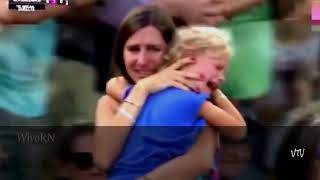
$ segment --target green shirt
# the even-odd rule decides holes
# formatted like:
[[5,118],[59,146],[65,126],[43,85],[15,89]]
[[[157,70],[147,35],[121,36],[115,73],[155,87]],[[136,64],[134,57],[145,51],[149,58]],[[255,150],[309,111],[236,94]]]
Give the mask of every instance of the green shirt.
[[234,55],[231,60],[225,82],[222,86],[223,92],[229,97],[233,99],[243,100],[244,99],[249,99],[264,95],[271,88],[272,72],[273,40],[274,37],[272,24],[270,20],[272,13],[272,9],[270,3],[266,3],[262,5],[252,9],[236,17],[227,25],[224,28],[232,33],[233,41]]

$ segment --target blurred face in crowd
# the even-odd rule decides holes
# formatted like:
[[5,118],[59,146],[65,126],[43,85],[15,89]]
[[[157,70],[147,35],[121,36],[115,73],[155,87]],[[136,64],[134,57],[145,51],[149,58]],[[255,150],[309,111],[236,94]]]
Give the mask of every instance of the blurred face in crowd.
[[201,75],[204,81],[199,81],[198,87],[197,91],[209,93],[214,89],[219,88],[222,83],[223,83],[225,79],[225,75],[229,62],[229,58],[225,57],[217,57],[214,51],[207,51],[205,52],[200,52],[195,54],[194,58],[196,59],[196,63],[186,67],[185,68],[184,70],[189,72],[193,72],[197,73]]
[[67,176],[69,180],[106,180],[105,173],[100,171],[94,166],[93,161],[92,155],[93,149],[93,143],[94,139],[93,134],[89,133],[88,133],[81,135],[74,140],[72,146],[72,152],[70,156],[71,161],[68,165],[67,172]]
[[124,52],[123,54],[126,68],[129,75],[136,83],[139,80],[149,76],[157,72],[158,69],[161,65],[163,61],[163,56],[166,50],[167,45],[161,35],[160,31],[153,26],[149,25],[141,29],[136,32],[129,38],[125,44],[124,48]]

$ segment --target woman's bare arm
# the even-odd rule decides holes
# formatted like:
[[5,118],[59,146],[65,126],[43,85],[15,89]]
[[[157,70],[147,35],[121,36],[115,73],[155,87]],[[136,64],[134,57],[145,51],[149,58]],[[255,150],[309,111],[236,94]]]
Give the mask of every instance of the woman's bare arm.
[[[95,126],[95,145],[94,156],[95,164],[101,168],[105,170],[109,169],[113,161],[117,156],[120,152],[125,139],[127,134],[129,133],[130,127],[122,126],[124,127],[112,127],[108,126],[110,119],[114,118],[117,110],[120,105],[119,103],[107,95],[100,98],[97,104],[96,113]],[[114,136],[114,132],[117,134]],[[116,130],[119,129],[119,131]]]
[[127,99],[127,100],[135,103],[133,104],[125,102],[121,104],[108,95],[103,96],[97,103],[95,126],[96,124],[95,139],[95,154],[94,152],[95,163],[101,168],[106,170],[110,168],[113,162],[119,154],[123,146],[133,124],[141,109],[141,106],[138,104],[143,104],[146,99],[147,95],[144,90],[144,89],[139,86],[135,86]]
[[[121,104],[121,99],[128,84],[126,80],[121,76],[119,77],[115,77],[109,80],[106,86],[106,91],[107,95],[104,96],[98,101],[96,109],[96,119],[95,126],[96,124],[95,137],[95,161],[97,165],[104,169],[109,169],[115,159],[121,151],[127,137],[131,128],[130,123],[128,125],[128,120],[120,121],[115,117],[119,108]],[[138,111],[139,107],[136,107]]]

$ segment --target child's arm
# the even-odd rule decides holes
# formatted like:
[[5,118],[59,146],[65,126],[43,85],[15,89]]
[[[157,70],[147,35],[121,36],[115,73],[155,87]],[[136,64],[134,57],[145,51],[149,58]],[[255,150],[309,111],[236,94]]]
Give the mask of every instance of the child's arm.
[[118,76],[120,77],[115,77],[109,80],[106,85],[106,93],[119,102],[121,101],[123,96],[125,92],[126,87],[128,86],[128,83],[123,76]]
[[208,101],[203,104],[200,110],[200,115],[204,117],[210,125],[216,127],[218,131],[222,133],[222,135],[235,139],[241,139],[245,137],[246,133],[246,124],[244,120],[241,115],[228,99],[222,94],[220,90],[218,90],[218,91],[214,93],[214,99],[217,105],[214,105]]
[[237,119],[242,120],[244,121],[242,115],[240,113],[232,103],[223,93],[220,89],[215,89],[217,90],[213,91],[211,95],[214,102],[217,106],[224,110],[232,116]]

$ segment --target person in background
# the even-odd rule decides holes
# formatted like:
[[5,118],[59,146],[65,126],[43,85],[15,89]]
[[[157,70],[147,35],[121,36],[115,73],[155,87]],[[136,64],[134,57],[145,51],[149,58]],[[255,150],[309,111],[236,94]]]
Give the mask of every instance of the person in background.
[[[57,32],[57,25],[53,18],[65,13],[74,8],[88,5],[94,1],[90,0],[78,0],[72,1],[74,6],[55,6],[47,5],[46,10],[31,12],[21,12],[8,9],[8,0],[2,0],[0,3],[0,22],[1,26],[0,39],[0,116],[1,120],[0,125],[0,142],[3,146],[4,151],[8,154],[8,159],[7,168],[0,170],[0,174],[5,180],[20,179],[39,179],[41,172],[41,164],[42,154],[46,147],[45,143],[32,144],[31,142],[22,142],[18,139],[17,134],[24,126],[28,126],[31,133],[37,127],[44,132],[47,127],[51,123],[47,118],[47,105],[50,92],[49,81],[49,73],[54,62]],[[10,126],[16,126],[17,128],[10,128]]]

